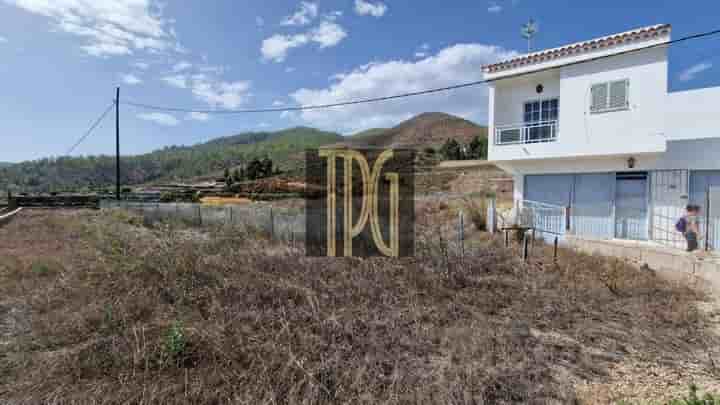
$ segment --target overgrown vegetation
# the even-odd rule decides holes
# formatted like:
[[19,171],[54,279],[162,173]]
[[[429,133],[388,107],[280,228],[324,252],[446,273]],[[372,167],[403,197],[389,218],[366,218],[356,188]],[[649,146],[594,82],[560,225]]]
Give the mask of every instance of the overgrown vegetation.
[[[694,301],[700,297],[690,289],[665,282],[648,271],[638,270],[615,261],[563,251],[559,266],[552,265],[544,248],[536,247],[533,264],[523,264],[497,240],[482,238],[466,249],[467,256],[459,258],[451,234],[436,222],[441,205],[420,206],[416,257],[403,259],[311,258],[252,229],[217,229],[206,232],[167,223],[149,228],[125,212],[32,212],[2,229],[10,237],[0,248],[0,319],[15,319],[11,322],[0,321],[0,402],[23,404],[50,403],[260,403],[517,404],[572,403],[577,399],[572,381],[604,378],[608,369],[637,353],[680,364],[694,353],[700,339],[709,339]],[[43,275],[28,270],[28,257],[41,258],[53,256],[63,267]],[[610,271],[615,277],[613,293],[603,280]],[[22,245],[12,236],[24,234]]]

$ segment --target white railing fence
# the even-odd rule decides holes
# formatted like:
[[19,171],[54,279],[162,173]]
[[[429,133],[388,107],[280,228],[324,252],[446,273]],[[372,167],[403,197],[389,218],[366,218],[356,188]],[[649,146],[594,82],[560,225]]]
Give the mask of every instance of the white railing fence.
[[534,123],[528,123],[501,125],[495,127],[495,145],[520,144],[536,143],[545,142],[550,142],[557,139],[558,131],[558,120],[552,120],[550,121],[542,121]]
[[516,221],[518,225],[533,228],[540,232],[542,232],[559,235],[565,234],[568,222],[567,213],[567,207],[526,200],[522,200],[517,204],[516,211]]

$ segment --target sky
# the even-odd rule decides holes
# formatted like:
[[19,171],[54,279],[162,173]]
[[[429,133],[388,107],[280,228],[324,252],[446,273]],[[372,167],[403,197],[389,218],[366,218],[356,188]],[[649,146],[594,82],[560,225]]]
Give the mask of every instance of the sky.
[[[111,103],[118,85],[121,89],[120,127],[123,154],[137,154],[172,145],[186,145],[247,131],[267,131],[302,125],[348,134],[368,128],[390,127],[423,111],[445,111],[484,124],[487,120],[487,88],[483,86],[381,103],[303,112],[226,115],[151,111],[121,103],[130,102],[203,110],[240,109],[307,105],[391,95],[482,79],[481,65],[525,52],[528,46],[520,34],[521,25],[533,17],[540,27],[532,49],[548,48],[657,23],[672,23],[674,38],[720,28],[720,1],[623,1],[453,0],[443,1],[409,0],[163,0],[0,0],[0,160],[13,162],[64,155]],[[720,36],[671,47],[669,81],[670,91],[720,85]],[[114,112],[110,113],[90,136],[73,151],[73,155],[114,154],[115,136]]]

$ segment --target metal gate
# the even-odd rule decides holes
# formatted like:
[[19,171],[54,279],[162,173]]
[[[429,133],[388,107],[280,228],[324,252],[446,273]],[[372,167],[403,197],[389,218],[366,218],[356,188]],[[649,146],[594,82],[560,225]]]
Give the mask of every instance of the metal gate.
[[650,227],[651,239],[656,242],[676,248],[685,248],[686,243],[682,234],[675,229],[676,222],[684,215],[689,196],[688,178],[689,170],[660,170],[652,172],[650,176],[651,188],[651,210]]
[[720,188],[720,171],[712,170],[702,171],[692,171],[690,174],[690,203],[700,206],[700,240],[701,246],[716,250],[720,249],[720,198],[718,191]]

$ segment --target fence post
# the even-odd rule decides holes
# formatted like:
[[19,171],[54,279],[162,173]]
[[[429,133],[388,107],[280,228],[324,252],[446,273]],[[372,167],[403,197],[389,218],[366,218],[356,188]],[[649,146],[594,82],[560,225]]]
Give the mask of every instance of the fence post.
[[199,205],[197,206],[198,210],[198,226],[202,226],[203,222],[202,221],[202,217],[201,206]]
[[525,231],[523,238],[523,260],[524,262],[528,262],[529,258],[528,241],[529,243],[527,231],[526,233]]
[[569,205],[565,207],[565,231],[569,233],[571,227],[571,223],[570,219],[571,215],[571,205],[570,207]]
[[271,240],[274,240],[274,219],[273,208],[274,207],[270,206],[270,236]]
[[557,263],[558,255],[558,236],[555,236],[554,241],[554,247],[553,262],[556,263]]
[[459,221],[458,236],[458,240],[460,252],[460,258],[464,257],[464,218],[463,211],[459,211]]
[[229,213],[230,225],[232,226],[234,224],[233,213],[233,207],[234,206],[230,205],[229,206],[230,215]]
[[709,241],[710,215],[710,187],[708,187],[706,192],[705,213],[705,250],[708,251],[710,250]]
[[492,234],[494,234],[496,230],[496,221],[497,217],[496,210],[496,199],[492,197],[487,199],[486,225],[487,231]]

